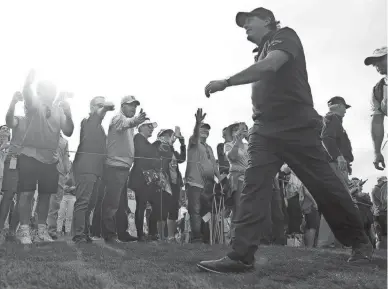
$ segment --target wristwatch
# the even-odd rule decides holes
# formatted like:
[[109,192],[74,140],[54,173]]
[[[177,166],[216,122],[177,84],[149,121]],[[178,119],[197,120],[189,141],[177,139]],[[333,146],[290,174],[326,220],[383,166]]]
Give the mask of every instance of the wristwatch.
[[226,81],[228,87],[231,86],[232,86],[230,81],[230,77],[224,80]]

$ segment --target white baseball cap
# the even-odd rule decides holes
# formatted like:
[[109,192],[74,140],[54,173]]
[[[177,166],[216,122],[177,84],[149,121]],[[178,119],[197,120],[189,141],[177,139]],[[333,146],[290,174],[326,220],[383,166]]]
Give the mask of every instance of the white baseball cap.
[[138,128],[139,130],[141,126],[146,125],[152,125],[154,129],[158,127],[158,124],[156,122],[152,122],[148,119],[147,118],[144,122],[139,125],[138,124]]

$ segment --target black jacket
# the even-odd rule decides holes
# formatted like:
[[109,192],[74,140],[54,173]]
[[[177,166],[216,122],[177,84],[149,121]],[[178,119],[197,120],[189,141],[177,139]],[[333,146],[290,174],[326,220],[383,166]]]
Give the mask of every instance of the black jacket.
[[160,170],[160,159],[157,148],[152,144],[142,135],[139,133],[134,136],[135,157],[134,164],[132,168],[129,179],[129,187],[135,191],[138,189],[142,189],[147,184],[143,175],[143,171],[152,170],[150,169]]
[[[162,165],[163,170],[167,175],[169,178],[171,183],[170,168],[170,166],[169,166],[173,156],[174,155],[176,159],[178,164],[181,164],[186,161],[186,146],[184,142],[184,139],[179,139],[181,145],[180,146],[180,153],[176,151],[175,151],[173,146],[166,145],[162,143],[162,142],[158,140],[153,143],[153,146],[157,149],[159,157],[160,158],[161,156],[162,160],[163,161],[158,161],[163,164]],[[180,188],[181,187],[183,186],[183,179],[179,169],[179,166],[177,166],[177,186],[178,184]]]
[[347,134],[342,125],[342,117],[339,116],[331,112],[330,112],[324,117],[323,130],[322,128],[321,138],[324,146],[328,154],[328,158],[330,162],[336,161],[337,157],[341,155],[345,158],[348,163],[354,162],[354,158],[352,152],[352,147],[349,139]]

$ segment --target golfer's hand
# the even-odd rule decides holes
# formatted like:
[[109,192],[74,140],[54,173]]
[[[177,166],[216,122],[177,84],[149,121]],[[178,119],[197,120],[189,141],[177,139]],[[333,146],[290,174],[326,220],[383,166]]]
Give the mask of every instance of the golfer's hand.
[[380,153],[376,153],[375,156],[374,161],[373,163],[376,169],[379,170],[384,170],[385,168],[385,164],[384,157],[381,152]]
[[227,86],[228,88],[228,84],[226,80],[217,80],[215,81],[211,81],[205,88],[205,93],[206,97],[210,98],[210,94],[220,91],[223,91]]

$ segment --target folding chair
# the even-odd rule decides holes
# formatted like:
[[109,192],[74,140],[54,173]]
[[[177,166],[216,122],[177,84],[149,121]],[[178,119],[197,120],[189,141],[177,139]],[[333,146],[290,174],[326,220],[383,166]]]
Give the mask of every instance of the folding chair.
[[224,244],[225,240],[224,233],[224,215],[225,209],[224,196],[223,191],[222,184],[215,184],[213,188],[213,194],[212,203],[211,216],[209,221],[210,237],[210,244]]

